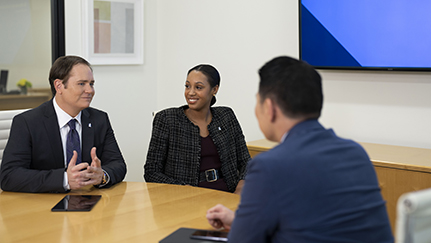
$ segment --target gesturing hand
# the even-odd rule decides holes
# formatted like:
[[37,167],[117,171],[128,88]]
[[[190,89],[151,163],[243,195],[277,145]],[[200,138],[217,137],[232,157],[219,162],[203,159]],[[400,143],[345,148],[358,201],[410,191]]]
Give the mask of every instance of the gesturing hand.
[[96,185],[101,184],[103,176],[103,171],[101,167],[101,162],[98,158],[96,154],[96,149],[94,146],[91,151],[91,155],[92,161],[90,166],[87,162],[83,162],[77,165],[76,166],[77,153],[78,152],[74,151],[67,170],[68,182],[71,190],[81,188],[88,185]]
[[81,163],[77,165],[76,164],[77,157],[78,155],[76,151],[73,151],[73,155],[68,165],[67,171],[68,183],[70,187],[71,190],[82,188],[84,185],[85,187],[85,182],[87,179],[85,175],[85,170],[88,166],[88,163]]
[[234,212],[226,207],[220,204],[219,204],[207,210],[207,213],[206,217],[210,225],[216,229],[224,228],[225,229],[230,230],[232,223],[234,219]]
[[99,158],[97,157],[96,152],[96,147],[93,147],[91,150],[91,156],[92,160],[91,164],[87,169],[89,181],[88,182],[89,185],[98,185],[102,183],[103,173],[103,171],[101,167],[101,162]]

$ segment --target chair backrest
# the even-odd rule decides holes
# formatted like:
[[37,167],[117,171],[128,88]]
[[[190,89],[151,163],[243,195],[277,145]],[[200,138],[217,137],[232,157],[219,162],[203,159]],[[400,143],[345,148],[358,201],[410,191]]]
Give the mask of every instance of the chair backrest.
[[27,110],[28,109],[21,109],[19,110],[10,110],[0,111],[0,165],[1,163],[4,149],[6,145],[8,139],[13,117],[16,115],[21,113]]
[[397,209],[396,232],[396,243],[420,243],[431,242],[431,188],[404,194],[398,199]]

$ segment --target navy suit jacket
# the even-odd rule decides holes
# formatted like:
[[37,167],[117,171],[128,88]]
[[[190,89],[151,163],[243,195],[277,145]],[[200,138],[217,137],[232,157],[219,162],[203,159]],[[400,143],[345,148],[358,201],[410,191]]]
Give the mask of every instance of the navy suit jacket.
[[289,132],[286,138],[281,144],[269,151],[258,155],[249,163],[248,172],[242,192],[241,199],[229,236],[229,242],[332,242],[344,242],[394,242],[386,210],[385,203],[382,198],[373,166],[368,156],[361,146],[355,142],[337,137],[333,131],[324,129],[317,120],[308,120],[294,126]]
[[[66,192],[63,186],[63,180],[65,168],[63,151],[57,116],[55,112],[52,99],[44,103],[38,107],[15,116],[13,120],[9,138],[4,151],[0,172],[0,183],[2,190],[6,191],[27,192]],[[91,164],[91,160],[90,150],[95,146],[97,157],[101,160],[102,168],[110,175],[110,182],[104,187],[108,187],[123,180],[126,173],[126,165],[115,138],[107,113],[101,111],[93,108],[87,108],[82,111],[81,119],[82,127],[82,161]]]

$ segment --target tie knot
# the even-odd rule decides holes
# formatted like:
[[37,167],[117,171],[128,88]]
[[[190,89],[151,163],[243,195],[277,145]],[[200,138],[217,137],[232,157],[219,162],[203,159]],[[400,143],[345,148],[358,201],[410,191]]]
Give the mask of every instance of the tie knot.
[[69,126],[71,130],[75,130],[75,124],[76,120],[75,119],[71,119],[68,123],[68,127]]

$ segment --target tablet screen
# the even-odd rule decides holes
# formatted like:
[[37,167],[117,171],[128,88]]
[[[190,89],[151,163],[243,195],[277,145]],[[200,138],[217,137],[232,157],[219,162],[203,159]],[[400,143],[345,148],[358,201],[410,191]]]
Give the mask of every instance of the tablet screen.
[[94,206],[100,199],[102,195],[67,195],[50,210],[52,211],[90,211]]
[[190,237],[190,238],[195,239],[208,240],[212,241],[227,242],[227,238],[228,232],[219,231],[201,230],[196,230]]

